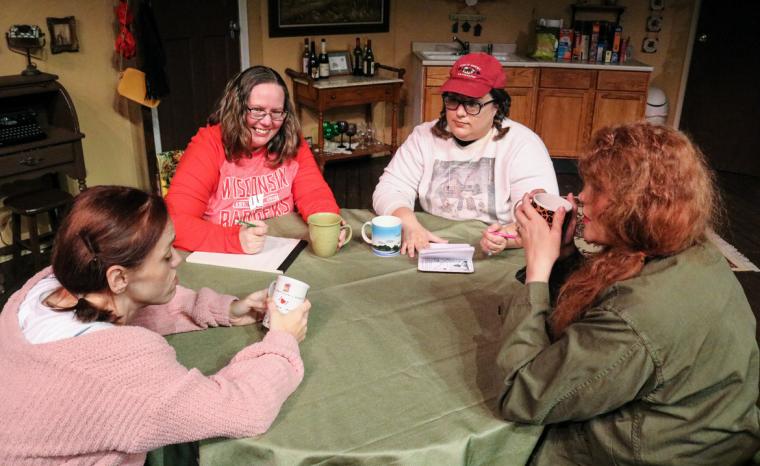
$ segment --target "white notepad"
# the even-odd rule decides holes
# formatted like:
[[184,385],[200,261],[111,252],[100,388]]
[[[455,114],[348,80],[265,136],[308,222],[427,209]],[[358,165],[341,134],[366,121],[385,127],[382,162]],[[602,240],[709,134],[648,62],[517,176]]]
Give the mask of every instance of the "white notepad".
[[267,236],[263,250],[256,254],[240,254],[218,253],[195,251],[186,258],[187,263],[192,263],[267,272],[282,274],[307,243],[303,240],[271,236]]
[[465,244],[431,243],[429,248],[419,251],[418,264],[418,270],[422,271],[431,272],[470,273],[474,272],[473,258],[474,250],[473,246]]

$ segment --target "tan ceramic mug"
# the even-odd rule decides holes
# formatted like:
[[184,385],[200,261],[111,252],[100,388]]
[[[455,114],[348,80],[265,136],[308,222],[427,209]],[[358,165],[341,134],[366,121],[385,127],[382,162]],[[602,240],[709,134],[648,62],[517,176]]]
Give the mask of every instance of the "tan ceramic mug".
[[315,255],[322,257],[329,257],[336,253],[338,248],[340,233],[343,229],[347,231],[344,245],[348,243],[352,237],[352,229],[350,225],[341,225],[342,218],[338,214],[327,212],[311,214],[307,219],[311,247]]

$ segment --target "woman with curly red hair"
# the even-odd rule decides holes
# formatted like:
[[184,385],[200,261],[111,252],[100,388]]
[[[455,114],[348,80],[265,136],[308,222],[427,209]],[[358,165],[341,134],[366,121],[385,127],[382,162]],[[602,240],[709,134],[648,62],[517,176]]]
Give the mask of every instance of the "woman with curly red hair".
[[547,425],[547,430],[534,454],[533,464],[734,464],[748,459],[760,446],[760,412],[755,404],[758,398],[758,348],[755,338],[755,320],[745,295],[719,251],[706,240],[705,233],[718,217],[718,194],[703,155],[683,134],[669,127],[639,123],[603,129],[594,136],[589,153],[579,159],[579,170],[585,186],[578,199],[582,205],[582,238],[602,249],[583,258],[574,247],[572,230],[562,238],[563,209],[558,212],[551,228],[529,203],[524,201],[515,213],[526,258],[526,288],[516,296],[507,312],[499,364],[506,371],[505,388],[499,405],[506,420]]

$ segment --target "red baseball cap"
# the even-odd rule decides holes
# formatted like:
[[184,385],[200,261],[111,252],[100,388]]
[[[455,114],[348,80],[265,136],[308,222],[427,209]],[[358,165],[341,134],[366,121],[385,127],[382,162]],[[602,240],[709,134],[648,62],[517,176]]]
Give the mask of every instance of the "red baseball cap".
[[450,71],[450,77],[441,88],[441,92],[450,92],[464,95],[468,97],[479,98],[487,94],[492,89],[506,87],[506,78],[501,64],[492,56],[482,52],[464,55],[455,62]]

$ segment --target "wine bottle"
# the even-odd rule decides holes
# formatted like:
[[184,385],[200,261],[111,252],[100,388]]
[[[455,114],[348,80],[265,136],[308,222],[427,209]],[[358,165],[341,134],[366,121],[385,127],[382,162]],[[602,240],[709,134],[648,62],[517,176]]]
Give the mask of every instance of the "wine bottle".
[[363,63],[363,75],[370,77],[374,76],[375,72],[375,62],[371,42],[368,38]]
[[316,53],[316,49],[315,42],[311,41],[310,47],[309,64],[309,75],[312,79],[317,80],[319,79],[319,64],[318,59]]
[[309,39],[305,37],[304,42],[304,48],[302,56],[302,72],[308,75],[309,73],[309,60],[310,52],[309,43]]
[[326,51],[326,40],[323,38],[321,41],[321,52],[319,56],[319,75],[320,79],[327,78],[329,77],[330,73],[329,67],[329,63]]
[[363,54],[362,52],[360,38],[357,36],[355,48],[353,50],[353,75],[360,76],[363,74]]

